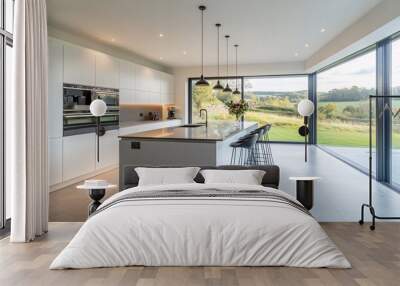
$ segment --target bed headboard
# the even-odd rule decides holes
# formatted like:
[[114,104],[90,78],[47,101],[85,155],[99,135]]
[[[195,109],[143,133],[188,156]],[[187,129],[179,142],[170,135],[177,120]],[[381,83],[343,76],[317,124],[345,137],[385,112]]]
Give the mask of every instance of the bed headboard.
[[[215,167],[202,166],[201,169],[208,169],[231,170],[245,170],[249,169],[258,170],[262,170],[266,172],[263,178],[262,183],[263,186],[270,187],[278,189],[279,185],[280,175],[280,170],[278,166],[272,165],[250,166],[241,166],[228,165]],[[120,191],[124,190],[128,188],[135,187],[138,185],[139,178],[137,174],[134,169],[139,166],[133,166],[129,165],[123,167],[123,170],[120,170]],[[204,183],[204,178],[199,172],[195,179],[196,183]],[[167,166],[170,167],[178,167],[176,166]],[[164,165],[159,167],[165,167]]]

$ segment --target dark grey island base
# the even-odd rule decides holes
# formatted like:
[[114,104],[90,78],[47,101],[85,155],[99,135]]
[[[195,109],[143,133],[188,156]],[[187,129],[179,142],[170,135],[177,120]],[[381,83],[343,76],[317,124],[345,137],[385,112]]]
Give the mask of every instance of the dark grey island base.
[[209,122],[208,127],[204,126],[196,127],[179,127],[165,128],[151,131],[136,133],[120,136],[119,151],[120,173],[126,165],[142,166],[216,166],[230,163],[231,149],[228,145],[233,142],[250,131],[258,127],[256,122],[244,122],[240,124],[233,122],[223,121],[221,122]]

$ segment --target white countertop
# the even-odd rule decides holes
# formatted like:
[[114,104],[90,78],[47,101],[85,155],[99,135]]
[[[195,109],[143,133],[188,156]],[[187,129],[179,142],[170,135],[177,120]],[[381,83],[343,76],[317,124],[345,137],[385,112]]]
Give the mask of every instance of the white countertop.
[[158,120],[151,120],[133,121],[127,121],[119,122],[119,127],[122,128],[134,126],[140,125],[144,125],[160,123],[165,122],[171,122],[177,120],[181,121],[181,119],[176,118],[176,119]]

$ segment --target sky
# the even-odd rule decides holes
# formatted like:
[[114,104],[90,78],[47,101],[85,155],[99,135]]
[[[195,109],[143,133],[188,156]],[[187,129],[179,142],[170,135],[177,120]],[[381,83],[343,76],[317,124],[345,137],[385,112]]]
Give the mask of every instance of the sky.
[[400,86],[400,39],[397,40],[392,43],[392,85],[393,87]]
[[[326,92],[332,89],[339,88],[351,88],[352,86],[356,86],[368,88],[375,88],[376,82],[376,55],[375,51],[372,51],[342,64],[317,74],[317,88],[319,92]],[[247,89],[251,91],[292,91],[307,90],[307,77],[266,77],[262,78],[246,79],[246,82],[250,83],[252,87]],[[392,49],[393,53],[393,86],[400,86],[400,39],[394,43]]]

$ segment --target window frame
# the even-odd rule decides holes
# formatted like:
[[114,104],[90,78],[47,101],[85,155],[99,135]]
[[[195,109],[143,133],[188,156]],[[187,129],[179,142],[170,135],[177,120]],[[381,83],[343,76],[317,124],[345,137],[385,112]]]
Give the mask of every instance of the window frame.
[[[285,74],[251,75],[231,76],[209,77],[205,77],[206,80],[214,80],[237,79],[241,81],[241,98],[243,101],[245,92],[244,89],[244,83],[245,79],[250,78],[262,78],[285,77],[303,77],[307,78],[308,84],[308,100],[314,97],[315,90],[310,88],[310,74],[302,73],[295,74]],[[191,125],[193,117],[192,112],[192,85],[193,81],[199,80],[201,77],[189,77],[188,80],[188,120]],[[304,142],[288,141],[281,141],[275,140],[277,141],[270,141],[270,143],[285,144],[304,144]],[[310,119],[309,124],[310,134],[314,134],[314,124],[315,120],[313,114]],[[312,139],[316,137],[312,135],[313,136],[309,136],[309,140],[308,144],[313,144],[315,141]]]
[[[6,12],[6,0],[0,0],[1,17],[0,26],[0,61],[1,65],[0,70],[0,235],[2,235],[9,232],[10,228],[10,219],[6,219],[6,200],[5,177],[4,170],[5,172],[5,101],[6,83],[5,79],[6,73],[6,58],[7,60],[6,47],[8,46],[12,48],[13,46],[13,34],[6,30],[7,13]],[[16,1],[12,0],[13,10],[12,8],[12,13],[14,13],[15,2]]]
[[[188,120],[189,124],[193,124],[193,116],[192,112],[193,110],[192,106],[193,102],[192,97],[192,88],[193,82],[198,80],[201,78],[199,77],[189,77],[188,80]],[[243,85],[244,81],[243,76],[224,76],[226,77],[221,76],[219,77],[205,77],[206,80],[227,80],[225,79],[232,80],[237,79],[241,81],[241,99],[243,99],[243,93],[244,87]]]
[[[376,94],[392,95],[391,84],[391,78],[392,74],[391,65],[391,55],[390,48],[393,41],[400,40],[400,30],[390,36],[383,39],[367,47],[327,65],[312,73],[259,75],[244,76],[214,77],[209,77],[206,79],[232,79],[239,78],[242,82],[242,99],[244,96],[244,81],[246,78],[290,76],[308,76],[308,89],[309,99],[314,103],[316,111],[318,108],[318,100],[317,96],[318,84],[317,75],[322,72],[349,61],[374,50],[376,54]],[[400,192],[400,185],[395,183],[391,180],[392,168],[390,163],[391,157],[391,152],[385,152],[390,143],[389,140],[392,135],[392,127],[388,119],[384,120],[377,118],[376,135],[379,138],[385,138],[383,142],[379,143],[377,139],[376,154],[376,175],[374,179],[392,189],[396,191]],[[318,143],[318,127],[317,112],[314,113],[309,122],[310,127],[309,144],[313,145],[341,161],[363,173],[368,175],[368,168],[363,167]],[[200,79],[197,77],[192,77],[188,79],[188,101],[189,123],[192,123],[192,81]],[[271,141],[271,143],[305,144],[301,142],[277,141]]]
[[[313,102],[315,106],[315,127],[314,142],[315,146],[339,160],[367,175],[370,173],[368,169],[358,164],[334,151],[323,145],[318,144],[318,130],[317,126],[318,122],[317,118],[318,106],[318,74],[324,72],[341,65],[364,55],[375,50],[376,52],[376,77],[378,77],[377,64],[377,43],[376,43],[347,56],[324,67],[323,67],[315,72],[315,97],[313,98]],[[377,94],[377,81],[375,90]]]

